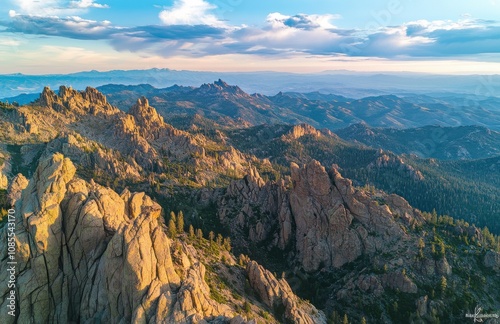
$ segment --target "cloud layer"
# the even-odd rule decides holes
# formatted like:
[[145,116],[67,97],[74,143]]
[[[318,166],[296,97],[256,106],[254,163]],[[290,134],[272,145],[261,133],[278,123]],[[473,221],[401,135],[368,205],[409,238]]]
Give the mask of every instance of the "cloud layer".
[[[61,7],[61,1],[49,0],[42,3],[37,1],[19,0],[18,5],[19,13],[11,11],[11,20],[0,22],[4,32],[52,36],[83,40],[107,40],[117,51],[147,52],[166,57],[177,55],[196,56],[226,54],[254,54],[263,56],[312,55],[339,57],[369,57],[399,59],[418,58],[450,58],[481,54],[500,54],[500,23],[496,21],[467,18],[457,21],[432,21],[422,20],[410,22],[397,26],[381,26],[368,30],[339,28],[333,22],[340,17],[332,14],[319,15],[310,15],[306,14],[286,15],[279,13],[270,13],[261,26],[231,26],[217,18],[213,13],[216,7],[204,0],[176,0],[172,7],[165,8],[157,15],[162,24],[130,27],[117,26],[108,21],[95,21],[81,18],[74,13],[90,8],[106,8],[106,4],[100,4],[90,0],[72,1]],[[58,17],[57,13],[69,14],[64,18]]]

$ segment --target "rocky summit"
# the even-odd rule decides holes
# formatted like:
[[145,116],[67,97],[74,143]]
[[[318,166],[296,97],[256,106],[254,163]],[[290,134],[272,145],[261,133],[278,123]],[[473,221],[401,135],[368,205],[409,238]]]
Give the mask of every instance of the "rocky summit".
[[[324,110],[327,121],[339,105],[358,110],[369,101],[365,115],[375,114],[384,102],[403,105],[403,100],[393,96],[359,100],[317,94],[282,93],[274,97],[247,94],[221,80],[198,87],[175,87],[159,90],[146,85],[139,87],[147,95],[137,95],[136,87],[108,86],[122,90],[109,98],[91,86],[82,91],[61,85],[57,93],[46,87],[35,102],[24,106],[3,103],[0,107],[0,241],[16,238],[15,317],[0,311],[0,323],[328,323],[459,323],[479,305],[485,313],[494,314],[500,307],[500,241],[494,220],[498,212],[498,157],[494,154],[495,133],[473,128],[443,130],[454,143],[435,145],[455,150],[457,138],[463,135],[473,143],[485,142],[489,153],[478,159],[426,159],[407,151],[392,152],[388,149],[399,148],[398,135],[424,134],[426,129],[411,131],[381,130],[359,124],[342,130],[340,138],[332,129],[318,129],[298,117],[309,109]],[[12,290],[5,284],[0,289],[2,308],[6,310]],[[2,283],[10,280],[7,261],[0,265]],[[0,244],[0,258],[5,261],[10,257],[8,244]],[[266,116],[289,124],[265,124]],[[414,103],[405,107],[416,113],[421,109]],[[9,209],[15,210],[15,220],[8,220]],[[349,115],[347,108],[334,113]],[[14,237],[7,229],[15,224]]]
[[[57,323],[79,322],[88,323],[102,322],[117,323],[123,322],[166,323],[196,323],[208,320],[235,323],[247,323],[234,307],[220,303],[213,299],[206,281],[206,258],[185,240],[169,238],[161,216],[163,208],[143,193],[132,193],[127,190],[119,194],[108,188],[75,177],[75,167],[71,161],[60,154],[56,154],[41,162],[31,180],[13,191],[24,190],[14,204],[19,213],[16,226],[17,259],[19,263],[19,309],[18,322]],[[307,323],[325,322],[324,315],[311,305],[300,300],[282,279],[276,298],[286,307],[285,318],[294,322],[308,319]],[[243,273],[248,272],[251,286],[258,292],[275,289],[276,279],[260,266],[254,271],[255,261],[250,261],[245,269],[232,270]],[[2,323],[11,323],[13,319],[2,314]],[[262,308],[274,306],[269,300],[264,299]],[[2,249],[2,259],[6,258],[6,249]],[[182,261],[178,264],[174,259],[180,256]],[[7,273],[4,262],[2,276]],[[9,293],[3,290],[2,295]]]

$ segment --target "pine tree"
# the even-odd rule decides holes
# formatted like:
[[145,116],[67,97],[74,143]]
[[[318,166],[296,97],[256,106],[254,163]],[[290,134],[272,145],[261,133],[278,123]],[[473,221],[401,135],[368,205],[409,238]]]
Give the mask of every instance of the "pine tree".
[[223,238],[221,234],[218,234],[217,237],[216,242],[219,248],[220,247],[222,246]]
[[361,322],[361,324],[367,324],[367,322],[365,317],[362,317]]
[[445,245],[443,241],[442,240],[439,244],[439,254],[441,257],[445,257],[445,251],[446,253]]
[[443,297],[446,291],[447,285],[447,279],[443,276],[442,276],[440,282],[440,286],[441,294]]
[[189,228],[189,237],[190,239],[194,239],[195,235],[194,228],[190,223]]
[[169,223],[168,228],[169,237],[171,238],[175,238],[176,234],[177,234],[176,227],[175,223],[173,219],[170,219]]
[[331,315],[328,321],[328,324],[339,324],[341,321],[341,317],[338,313],[338,312],[334,310]]
[[201,229],[197,229],[196,231],[196,235],[199,240],[201,241],[203,238],[203,233]]
[[244,265],[245,267],[245,256],[242,254],[240,254],[238,262],[239,265],[243,267]]
[[181,210],[178,214],[177,219],[177,230],[179,233],[183,233],[184,231],[184,218],[183,213]]
[[173,220],[174,224],[176,221],[176,216],[174,211],[171,211],[170,214],[170,220]]
[[431,219],[431,223],[436,224],[438,219],[436,210],[434,209],[432,210]]
[[231,241],[229,237],[225,238],[224,239],[223,245],[224,247],[227,251],[231,251]]
[[343,318],[343,324],[349,324],[349,322],[347,314],[345,314]]
[[211,231],[210,230],[209,235],[210,244],[212,244],[215,237],[215,235],[213,231]]
[[425,248],[425,242],[423,238],[420,238],[418,244],[418,248],[421,249]]

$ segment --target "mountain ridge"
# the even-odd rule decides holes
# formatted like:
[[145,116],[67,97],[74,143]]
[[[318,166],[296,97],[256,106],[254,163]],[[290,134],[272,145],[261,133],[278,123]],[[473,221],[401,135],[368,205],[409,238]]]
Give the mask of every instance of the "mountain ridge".
[[[337,321],[339,312],[354,321],[398,323],[410,319],[416,323],[460,321],[467,310],[479,303],[489,312],[498,308],[498,282],[500,239],[488,230],[448,216],[416,210],[405,198],[360,182],[367,175],[403,190],[410,180],[413,188],[435,182],[441,195],[447,186],[471,180],[458,175],[471,167],[476,169],[470,177],[484,173],[478,184],[485,196],[468,195],[489,208],[495,201],[487,194],[494,194],[495,180],[489,167],[499,157],[464,161],[419,160],[347,142],[328,129],[318,129],[310,125],[261,125],[238,129],[197,115],[184,119],[185,129],[177,129],[153,107],[151,97],[136,96],[126,112],[111,104],[109,99],[92,87],[80,92],[63,86],[57,94],[46,87],[38,101],[26,106],[3,105],[0,110],[2,131],[1,165],[8,181],[8,191],[0,190],[2,209],[10,201],[16,204],[21,281],[34,284],[23,287],[20,295],[34,297],[19,305],[21,319],[37,318],[41,321],[126,321],[196,323],[204,320],[210,323],[294,322],[325,323],[327,318]],[[221,83],[209,89],[216,96],[240,92]],[[427,189],[435,206],[444,198]],[[466,199],[455,199],[455,206],[471,208]],[[5,246],[0,251],[6,257]]]

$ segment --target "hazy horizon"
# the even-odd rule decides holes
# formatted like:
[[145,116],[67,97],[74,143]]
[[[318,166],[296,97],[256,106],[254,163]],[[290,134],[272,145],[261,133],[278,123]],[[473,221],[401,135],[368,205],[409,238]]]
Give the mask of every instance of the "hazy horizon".
[[20,73],[32,75],[49,74],[63,74],[94,70],[118,70],[164,68],[179,70],[224,72],[255,72],[266,71],[304,73],[319,73],[330,70],[344,70],[379,73],[400,72],[419,72],[437,74],[500,74],[500,22],[495,14],[498,8],[496,1],[442,1],[438,3],[427,0],[416,3],[404,0],[394,0],[378,3],[362,0],[358,4],[313,2],[302,0],[291,3],[285,1],[201,0],[185,0],[163,1],[155,4],[106,0],[53,0],[41,2],[34,0],[10,0],[0,10],[0,74]]
[[397,75],[417,75],[440,76],[463,76],[500,75],[500,71],[480,73],[445,73],[429,72],[407,71],[403,70],[399,71],[386,71],[382,70],[378,71],[360,71],[344,69],[332,70],[326,70],[314,72],[277,71],[271,70],[239,71],[196,70],[192,69],[178,69],[166,67],[150,67],[152,68],[137,69],[133,68],[129,69],[101,69],[79,70],[63,73],[26,73],[20,72],[0,73],[0,76],[6,76],[19,75],[34,76],[57,75],[67,75],[87,73],[99,73],[122,72],[157,70],[162,70],[180,72],[223,73],[232,74],[240,73],[244,74],[257,73],[296,74],[300,75],[329,74],[365,74],[374,75],[378,74]]

